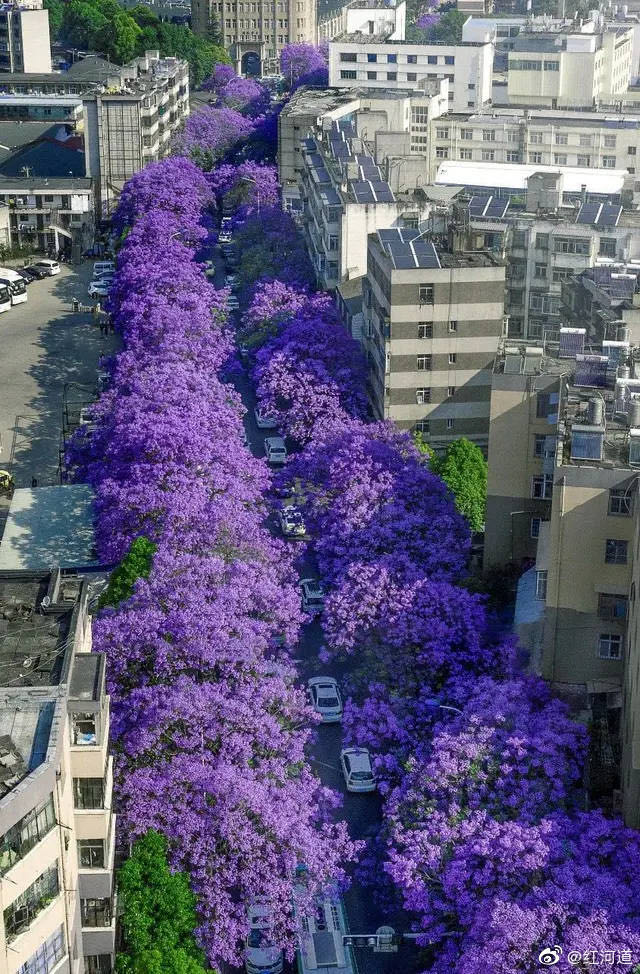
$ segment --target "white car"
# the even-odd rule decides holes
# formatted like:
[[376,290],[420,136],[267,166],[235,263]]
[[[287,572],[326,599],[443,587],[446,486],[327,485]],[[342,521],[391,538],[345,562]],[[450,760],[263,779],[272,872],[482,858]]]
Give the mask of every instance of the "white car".
[[282,533],[285,537],[294,538],[304,537],[306,534],[306,527],[302,513],[296,508],[292,506],[288,506],[278,510],[278,519]]
[[313,707],[320,716],[323,723],[336,723],[341,721],[343,713],[343,706],[337,682],[334,678],[320,676],[309,679],[308,684],[309,693]]
[[235,311],[239,310],[239,302],[237,298],[232,294],[227,297],[226,306],[229,311]]
[[57,261],[49,259],[40,259],[40,260],[33,262],[31,266],[42,269],[48,276],[53,276],[60,273],[60,266]]
[[238,284],[238,276],[234,274],[229,274],[225,276],[225,287],[235,288]]
[[271,913],[268,901],[257,898],[248,908],[249,930],[246,941],[245,962],[245,968],[248,974],[280,974],[283,970],[283,951],[274,944],[271,938]]
[[93,271],[94,277],[102,276],[104,274],[108,273],[115,274],[115,263],[112,261],[96,261],[93,266]]
[[88,290],[89,297],[104,297],[108,296],[110,289],[110,284],[102,281],[92,281]]
[[286,463],[287,459],[287,452],[285,443],[282,437],[270,437],[265,439],[265,449],[267,462],[273,465],[282,465]]
[[277,429],[278,423],[274,417],[263,411],[257,406],[254,411],[255,422],[259,429],[266,430],[272,430]]
[[325,593],[322,585],[319,581],[309,578],[305,578],[300,581],[300,585],[302,600],[302,610],[307,613],[315,615],[321,614],[324,608]]
[[372,792],[376,790],[376,784],[368,750],[361,748],[346,748],[341,750],[340,757],[340,763],[346,785],[347,791],[357,793]]
[[220,244],[226,244],[231,243],[232,239],[232,233],[228,230],[224,230],[220,232],[218,239]]
[[230,216],[223,216],[221,222],[221,229],[224,230],[225,228],[229,228],[231,226],[232,220]]

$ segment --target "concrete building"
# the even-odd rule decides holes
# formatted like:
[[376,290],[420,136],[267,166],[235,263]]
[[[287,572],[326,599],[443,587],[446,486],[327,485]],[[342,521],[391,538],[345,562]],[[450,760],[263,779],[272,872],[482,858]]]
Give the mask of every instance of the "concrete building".
[[12,95],[5,94],[0,96],[0,120],[37,121],[63,122],[74,126],[82,121],[82,99],[78,96]]
[[31,0],[20,2],[14,0],[0,5],[0,70],[8,72],[51,72],[52,68],[51,59],[48,10],[42,8],[42,0]]
[[87,612],[88,580],[72,572],[41,572],[0,572],[0,661],[3,669],[0,690],[0,894],[3,919],[0,936],[5,974],[47,971],[63,974],[110,974],[114,963],[116,901],[114,887],[115,817],[112,812],[113,762],[108,754],[109,698],[105,689],[105,654],[91,652],[91,623]]
[[220,37],[222,44],[230,53],[237,72],[244,75],[256,75],[279,72],[279,57],[284,46],[291,43],[315,43],[317,35],[316,26],[316,0],[258,0],[254,3],[243,0],[191,0],[191,21],[194,32],[204,37],[211,36],[212,30]]
[[367,274],[363,283],[364,341],[369,367],[369,396],[375,416],[392,420],[401,428],[421,431],[435,449],[442,449],[453,440],[463,436],[487,448],[492,369],[498,343],[503,331],[504,262],[489,253],[455,253],[436,246],[417,231],[397,228],[379,231],[369,236]]
[[58,179],[26,178],[12,178],[0,176],[0,199],[8,208],[11,243],[15,246],[29,246],[45,252],[52,249],[56,252],[64,249],[77,259],[93,243],[95,206],[93,186],[91,179],[62,178]]
[[631,28],[622,26],[610,29],[603,28],[593,33],[580,33],[568,28],[546,33],[520,33],[508,55],[508,101],[510,105],[533,106],[547,106],[553,108],[597,107],[601,103],[614,101],[625,93],[631,80],[634,35]]
[[189,71],[187,62],[174,58],[161,58],[157,50],[153,50],[120,69],[121,85],[115,90],[107,89],[83,96],[86,173],[94,182],[97,210],[101,216],[106,216],[113,210],[125,182],[136,172],[167,154],[173,137],[189,112]]
[[491,42],[464,44],[453,47],[449,45],[411,43],[394,37],[395,33],[361,33],[343,34],[329,44],[329,81],[331,86],[340,88],[419,89],[427,82],[435,82],[444,79],[449,81],[449,108],[453,111],[479,110],[490,103],[494,47]]

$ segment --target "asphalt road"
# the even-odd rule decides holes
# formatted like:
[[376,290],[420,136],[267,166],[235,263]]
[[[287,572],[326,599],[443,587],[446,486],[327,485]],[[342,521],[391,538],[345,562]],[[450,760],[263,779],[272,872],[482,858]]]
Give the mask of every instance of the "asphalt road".
[[[378,794],[351,794],[346,791],[339,763],[342,735],[341,725],[327,725],[317,728],[308,758],[314,771],[324,784],[342,795],[344,802],[339,815],[347,821],[350,835],[354,839],[361,839],[378,832],[381,820],[381,802]],[[372,934],[381,925],[390,923],[398,932],[410,929],[407,916],[390,917],[381,913],[372,896],[372,891],[354,880],[344,896],[350,932]],[[302,684],[311,676],[327,674],[335,677],[340,681],[348,673],[348,667],[322,664],[317,657],[324,640],[320,621],[316,620],[303,628],[295,653]],[[397,974],[411,971],[416,957],[415,948],[407,944],[401,946],[397,954],[377,954],[366,948],[359,948],[354,953],[359,974]],[[249,377],[245,374],[236,378],[234,383],[241,395],[247,411],[244,421],[249,447],[256,457],[265,457],[264,438],[274,434],[258,429],[254,419],[255,395]],[[317,575],[312,555],[300,542],[292,541],[293,545],[298,544],[305,553],[299,560],[300,577]],[[217,260],[216,286],[223,286],[224,276]]]

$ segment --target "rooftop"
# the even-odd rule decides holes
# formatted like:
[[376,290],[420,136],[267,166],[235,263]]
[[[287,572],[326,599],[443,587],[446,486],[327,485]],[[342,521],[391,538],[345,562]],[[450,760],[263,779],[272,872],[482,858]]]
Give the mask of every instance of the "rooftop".
[[[632,116],[625,117],[623,114],[611,115],[604,112],[574,112],[567,110],[540,109],[536,110],[500,107],[489,111],[479,111],[459,113],[450,113],[449,117],[453,120],[465,119],[478,121],[484,125],[512,123],[526,120],[530,123],[555,124],[562,127],[574,127],[587,128],[591,126],[599,128],[626,129],[637,129],[640,125],[640,119]],[[441,119],[445,122],[446,118]]]
[[[47,571],[55,564],[62,568],[88,567],[98,565],[94,544],[93,519],[93,491],[88,485],[79,484],[47,487],[16,489],[13,496],[0,548],[0,571],[13,570]],[[4,185],[0,177],[0,189]]]
[[437,247],[427,234],[411,228],[391,228],[379,230],[368,238],[390,259],[393,270],[431,269],[435,270],[444,268],[500,266],[503,262],[488,251],[450,252],[441,247]]
[[18,178],[4,175],[0,172],[0,192],[7,192],[14,191],[19,194],[35,190],[60,190],[65,193],[92,190],[93,181],[89,178],[79,178],[64,176],[58,176],[49,178],[41,177]]
[[55,713],[55,699],[38,696],[34,698],[30,695],[20,695],[5,691],[0,691],[0,801],[29,774],[45,762],[49,745]]
[[326,206],[339,205],[342,201],[367,205],[375,203],[395,204],[395,195],[369,152],[365,141],[357,136],[352,122],[341,120],[333,123],[331,129],[323,134],[322,140],[308,138],[302,142],[307,165],[314,183],[319,187],[319,194]]
[[42,613],[42,604],[49,591],[49,576],[25,578],[0,574],[0,686],[26,687],[55,686],[61,681],[67,642],[70,632],[74,603],[64,612]]
[[467,41],[453,46],[449,42],[439,41],[421,42],[389,37],[389,33],[371,34],[357,31],[349,33],[345,32],[335,37],[329,42],[329,46],[336,44],[360,44],[364,45],[377,44],[387,44],[391,46],[398,46],[415,48],[418,50],[444,46],[452,51],[462,48],[485,47],[491,44],[491,40],[481,41]]
[[324,88],[301,88],[296,91],[282,109],[281,116],[315,114],[319,115],[355,101],[359,98],[389,100],[402,100],[411,94],[415,95],[415,91],[392,89],[371,89],[355,87],[350,89]]
[[435,181],[439,184],[502,189],[508,189],[521,192],[525,190],[529,177],[535,173],[561,173],[563,177],[563,192],[568,193],[581,193],[583,185],[587,192],[598,195],[617,196],[621,194],[627,174],[626,170],[606,170],[590,168],[568,167],[558,167],[539,165],[511,164],[499,164],[459,161],[446,161],[439,166]]
[[120,75],[121,67],[110,62],[98,55],[89,55],[81,60],[75,61],[62,76],[62,80],[75,81],[80,81],[84,82],[89,81],[98,84],[104,84],[109,78]]

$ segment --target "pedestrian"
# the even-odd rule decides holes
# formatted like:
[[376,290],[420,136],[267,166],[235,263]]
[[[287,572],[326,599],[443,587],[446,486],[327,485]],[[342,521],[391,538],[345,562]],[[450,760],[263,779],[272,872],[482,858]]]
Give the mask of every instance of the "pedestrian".
[[99,326],[101,335],[105,335],[105,327],[104,323],[101,318],[100,320],[99,318]]
[[31,488],[35,488],[38,486],[38,482],[37,478],[33,477],[32,476],[31,483]]

